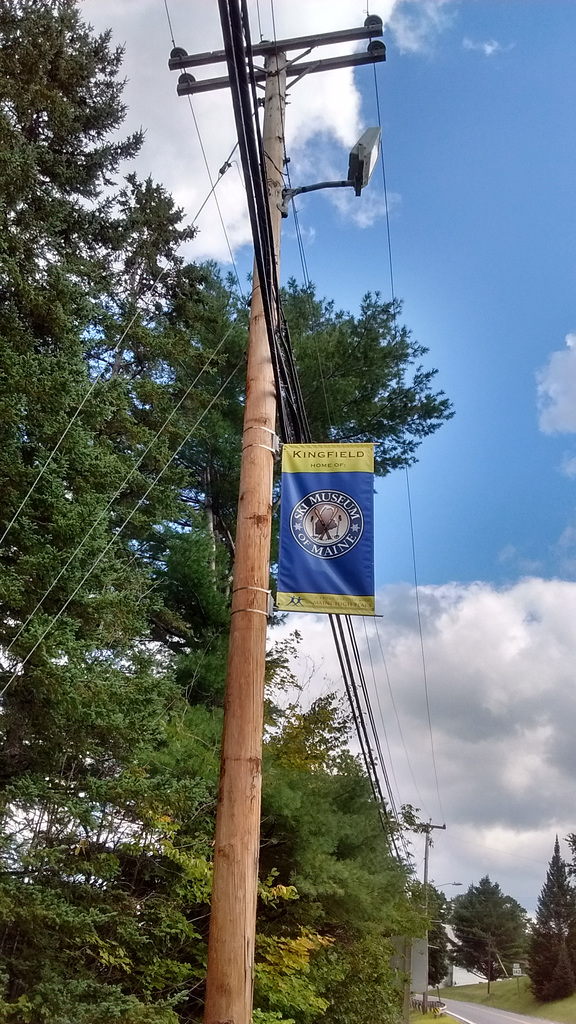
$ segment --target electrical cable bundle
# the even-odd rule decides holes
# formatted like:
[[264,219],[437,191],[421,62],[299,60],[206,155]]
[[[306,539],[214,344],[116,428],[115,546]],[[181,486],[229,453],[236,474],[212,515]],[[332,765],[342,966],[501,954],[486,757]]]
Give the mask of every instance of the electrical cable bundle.
[[238,0],[219,0],[219,6],[240,155],[245,182],[254,249],[255,261],[261,292],[278,400],[278,409],[281,441],[298,442],[310,441],[311,437],[297,376],[285,318],[281,309],[280,291],[274,254],[274,243],[266,183],[266,174],[262,140],[257,113],[258,107],[253,69],[251,41],[246,0],[242,0],[241,9]]
[[[242,167],[245,179],[255,256],[277,393],[280,439],[287,443],[307,443],[312,439],[301,392],[287,325],[281,305],[266,181],[265,159],[259,121],[246,0],[218,0]],[[380,762],[394,819],[399,820],[381,751],[351,617],[329,615],[330,625],[365,766],[388,845],[400,857],[366,723],[367,716],[380,757]],[[348,640],[341,619],[347,625]],[[364,696],[364,708],[361,702],[360,691]]]

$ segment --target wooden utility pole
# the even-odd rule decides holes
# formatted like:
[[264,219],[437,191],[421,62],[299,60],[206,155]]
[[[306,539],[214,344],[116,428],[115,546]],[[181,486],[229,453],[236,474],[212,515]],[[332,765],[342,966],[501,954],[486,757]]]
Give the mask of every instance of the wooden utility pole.
[[[251,1024],[260,829],[261,775],[266,633],[269,604],[269,580],[274,449],[276,438],[276,395],[269,342],[258,275],[255,268],[249,333],[247,381],[225,704],[220,783],[217,811],[205,1013],[204,1024]],[[279,258],[284,155],[284,114],[287,76],[293,85],[306,74],[385,61],[385,45],[378,40],[383,31],[381,18],[369,15],[363,27],[271,42],[262,41],[252,46],[252,56],[265,59],[265,68],[253,68],[255,82],[266,82],[263,139],[274,253],[278,268]],[[318,46],[369,38],[368,52],[305,62],[299,57],[286,62],[286,51],[301,50],[304,56]],[[228,59],[224,50],[189,55],[182,47],[173,49],[168,65],[173,70],[214,64]],[[181,96],[230,87],[227,76],[196,81],[192,74],[181,74],[177,92]],[[339,184],[356,184],[351,180]]]
[[[255,267],[249,333],[247,383],[235,557],[220,785],[216,829],[205,1014],[205,1024],[233,1021],[237,1024],[249,1024],[251,1017],[260,830],[261,772],[266,632],[268,614],[272,497],[276,403],[274,379],[260,287]],[[263,133],[263,137],[276,263],[279,255],[284,150],[283,133],[286,76],[284,54],[268,56]]]
[[[446,830],[446,824],[440,825],[434,825],[430,822],[423,827],[425,834],[424,878],[425,913],[428,914],[428,879],[429,857],[429,850],[432,843],[430,836],[430,832],[434,829]],[[428,945],[428,940],[429,936],[428,929],[426,929],[425,942],[425,982],[422,1003],[422,1011],[425,1015],[428,1011],[428,964],[429,960]]]

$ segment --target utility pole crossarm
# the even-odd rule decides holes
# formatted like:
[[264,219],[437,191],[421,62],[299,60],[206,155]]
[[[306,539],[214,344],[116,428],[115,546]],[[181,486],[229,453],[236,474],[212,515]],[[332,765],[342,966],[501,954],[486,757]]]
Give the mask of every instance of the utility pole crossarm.
[[[374,39],[383,35],[383,24],[379,16],[368,16],[363,27],[343,30],[327,33],[296,37],[275,41],[263,41],[252,45],[252,56],[266,56],[280,52],[286,53],[295,49],[304,49],[308,50],[318,46],[359,40],[367,38]],[[173,50],[168,63],[169,70],[176,70],[222,62],[226,62],[226,54],[224,50],[209,51],[189,56],[186,51],[179,47]]]
[[[316,60],[304,63],[293,63],[285,69],[287,77],[300,78],[309,73],[334,70],[349,67],[353,67],[380,62],[386,59],[385,45],[380,43],[381,49],[354,54]],[[177,92],[179,96],[218,90],[228,88],[230,84],[228,77],[213,78],[196,81],[190,73],[185,73],[180,76],[177,87]],[[265,68],[254,68],[254,78],[257,84],[266,81],[267,73]]]
[[[286,77],[293,80],[292,85],[306,74],[376,63],[386,60],[386,47],[378,37],[383,35],[383,23],[377,15],[368,16],[363,27],[272,42],[264,41],[252,47],[252,56],[263,56],[268,59],[271,55],[297,49],[304,50],[307,54],[317,46],[369,38],[370,42],[366,52],[318,59],[302,63],[297,58],[286,65]],[[226,60],[226,52],[221,50],[190,55],[180,46],[172,50],[168,65],[171,71],[218,63]],[[177,94],[181,96],[224,89],[230,86],[229,76],[210,78],[197,81],[191,73],[185,71],[178,79]],[[253,74],[255,83],[261,84],[266,80],[267,72],[265,68],[253,67]]]

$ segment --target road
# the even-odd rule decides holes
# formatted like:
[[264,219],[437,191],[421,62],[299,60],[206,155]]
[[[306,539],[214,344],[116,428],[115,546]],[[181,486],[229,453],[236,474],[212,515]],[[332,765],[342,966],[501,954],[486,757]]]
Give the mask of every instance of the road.
[[524,1015],[470,1003],[461,1002],[449,999],[442,999],[449,1013],[464,1024],[554,1024],[544,1018],[529,1017]]

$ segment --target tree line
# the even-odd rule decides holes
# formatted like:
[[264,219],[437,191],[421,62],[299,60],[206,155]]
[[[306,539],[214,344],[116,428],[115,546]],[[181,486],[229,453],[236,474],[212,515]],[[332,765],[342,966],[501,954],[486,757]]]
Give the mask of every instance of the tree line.
[[[122,138],[122,50],[85,24],[77,0],[2,0],[0,18],[0,1021],[60,1024],[175,1024],[201,1019],[238,481],[248,312],[246,303],[215,265],[187,262],[180,249],[195,234],[163,186],[125,169],[143,144],[142,132]],[[402,997],[391,961],[394,937],[424,933],[424,903],[410,864],[392,858],[365,772],[348,750],[349,718],[337,695],[328,694],[303,711],[293,697],[299,685],[289,670],[296,637],[269,653],[254,1020],[260,1024],[359,1024],[396,1022]],[[369,293],[354,316],[292,281],[283,296],[308,415],[317,440],[374,441],[381,476],[414,460],[419,443],[451,415],[450,404],[423,365],[425,351],[398,322],[399,307]],[[326,394],[316,384],[321,361]]]
[[[565,862],[560,853],[559,841],[557,836],[545,882],[539,895],[534,920],[530,920],[522,907],[487,876],[450,902],[437,890],[433,891],[433,927],[430,933],[431,950],[429,980],[432,985],[440,984],[447,975],[450,962],[487,979],[489,992],[491,981],[512,975],[514,963],[529,976],[531,989],[537,1000],[545,1002],[567,998],[576,992],[576,890],[570,879],[576,872],[576,867]],[[572,834],[567,838],[572,850],[576,855],[576,835]],[[454,939],[448,938],[447,925],[453,929]]]

